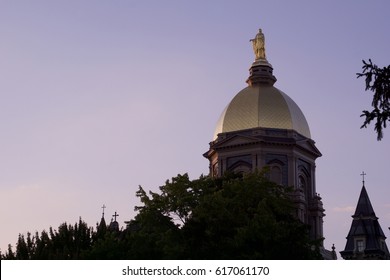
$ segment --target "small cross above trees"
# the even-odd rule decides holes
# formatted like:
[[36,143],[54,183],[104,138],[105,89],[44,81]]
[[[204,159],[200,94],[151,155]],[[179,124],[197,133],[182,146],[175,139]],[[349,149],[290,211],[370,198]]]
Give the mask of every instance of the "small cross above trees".
[[101,208],[103,209],[102,214],[103,219],[104,217],[104,211],[106,207],[103,203],[103,206]]
[[114,220],[115,222],[116,220],[116,218],[120,215],[118,214],[117,214],[116,210],[114,216],[113,214]]

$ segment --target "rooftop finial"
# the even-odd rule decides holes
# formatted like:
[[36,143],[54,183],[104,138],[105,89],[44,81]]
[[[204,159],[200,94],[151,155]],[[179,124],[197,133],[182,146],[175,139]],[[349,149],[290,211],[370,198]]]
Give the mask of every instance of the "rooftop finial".
[[253,48],[255,55],[255,59],[258,60],[262,59],[266,60],[265,47],[265,37],[262,31],[262,29],[259,29],[259,32],[256,34],[255,38],[250,40],[252,42]]
[[103,206],[101,208],[103,209],[102,214],[102,218],[104,218],[104,211],[106,207],[103,203]]
[[120,215],[116,213],[118,212],[115,211],[115,214],[113,216],[115,220],[114,220],[116,223],[116,218]]
[[360,174],[362,177],[363,187],[365,184],[364,176],[367,175],[364,171]]
[[273,69],[271,64],[267,61],[265,51],[265,38],[261,28],[254,38],[249,41],[252,43],[255,56],[255,60],[252,64],[251,68],[249,69],[250,75],[246,82],[247,82],[249,86],[256,86],[262,84],[273,85],[277,80],[273,74]]

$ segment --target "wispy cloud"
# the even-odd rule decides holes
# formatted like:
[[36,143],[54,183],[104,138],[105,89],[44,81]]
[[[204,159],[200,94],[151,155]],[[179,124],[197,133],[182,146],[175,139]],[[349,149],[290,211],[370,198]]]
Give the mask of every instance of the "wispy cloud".
[[352,213],[355,209],[355,207],[351,206],[346,206],[344,207],[334,207],[332,210],[335,212],[348,212]]

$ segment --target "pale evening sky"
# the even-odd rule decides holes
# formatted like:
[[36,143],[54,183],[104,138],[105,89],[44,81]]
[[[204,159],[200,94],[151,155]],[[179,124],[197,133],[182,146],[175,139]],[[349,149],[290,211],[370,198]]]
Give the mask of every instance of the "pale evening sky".
[[266,37],[266,52],[277,79],[275,86],[289,95],[301,108],[309,124],[312,137],[323,156],[316,161],[317,192],[322,196],[326,213],[324,220],[325,247],[330,248],[334,242],[337,251],[343,250],[353,214],[362,185],[360,173],[366,171],[366,188],[383,230],[389,237],[390,215],[390,186],[389,182],[390,128],[386,130],[382,141],[378,142],[372,126],[361,130],[361,110],[370,108],[371,94],[364,92],[364,80],[355,78],[362,65],[361,60],[370,58],[381,67],[390,64],[389,1],[226,1],[127,1],[73,0],[67,1],[29,0],[2,0],[0,4],[0,199],[0,247],[3,253],[10,242],[14,247],[19,234],[56,228],[63,222],[75,224],[80,216],[92,227],[101,219],[101,205],[106,204],[106,221],[117,210],[120,225],[134,217],[133,207],[140,204],[135,194],[139,184],[148,190],[155,190],[173,175],[188,172],[192,179],[208,173],[208,161],[201,156],[208,149],[219,115],[236,93],[243,88],[254,57],[250,41],[261,27]]

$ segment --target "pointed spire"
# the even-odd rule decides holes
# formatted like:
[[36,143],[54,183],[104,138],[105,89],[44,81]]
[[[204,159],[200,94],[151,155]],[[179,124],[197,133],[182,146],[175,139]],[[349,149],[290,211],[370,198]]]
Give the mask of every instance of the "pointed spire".
[[344,251],[339,252],[344,259],[390,259],[390,255],[385,241],[386,237],[383,232],[374,211],[364,184],[364,177],[365,173],[360,174],[363,176],[363,184],[354,215],[350,230],[347,237],[347,242]]
[[102,209],[103,209],[102,213],[102,217],[100,223],[98,225],[97,233],[99,238],[103,237],[107,229],[106,220],[105,222],[104,214],[104,210],[106,207],[103,203]]
[[376,218],[375,213],[369,198],[368,194],[364,185],[364,181],[363,179],[363,184],[355,212],[353,216],[354,218],[359,216],[370,217]]
[[107,227],[104,217],[102,217],[100,222],[98,226],[98,231],[103,231],[104,233]]

